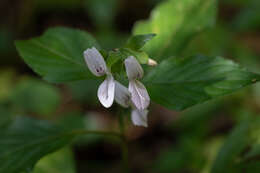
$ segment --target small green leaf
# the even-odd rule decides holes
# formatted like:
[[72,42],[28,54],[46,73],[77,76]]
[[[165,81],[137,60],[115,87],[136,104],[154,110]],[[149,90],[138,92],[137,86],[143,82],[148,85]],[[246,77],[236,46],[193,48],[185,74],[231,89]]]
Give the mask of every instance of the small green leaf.
[[12,173],[25,172],[32,169],[35,164],[39,159],[48,154],[53,152],[67,144],[70,143],[73,138],[73,136],[54,126],[44,121],[29,119],[31,118],[19,117],[11,124],[5,129],[1,129],[0,134],[1,141],[0,144],[0,173]]
[[127,48],[123,48],[119,50],[126,55],[125,59],[126,58],[129,56],[134,56],[139,62],[139,63],[143,64],[147,64],[149,57],[147,53],[143,51],[138,51]]
[[48,81],[53,82],[69,82],[69,81],[93,78],[93,75],[89,71],[84,61],[83,54],[84,50],[88,48],[94,47],[99,48],[98,44],[92,36],[85,32],[78,30],[66,28],[58,27],[47,30],[41,37],[40,37],[25,41],[16,41],[16,46],[19,53],[24,60],[33,70],[44,78]]
[[157,35],[155,34],[145,34],[141,35],[135,35],[131,37],[130,38],[127,42],[125,47],[135,50],[137,50],[137,51],[141,49],[144,45],[154,37]]
[[151,71],[147,75],[144,81],[152,100],[170,109],[178,110],[182,110],[193,105],[227,94],[251,84],[252,84],[260,80],[260,75],[246,71],[246,69],[242,68],[233,62],[220,57],[192,56],[190,57],[181,59],[177,58],[172,58],[165,60]]
[[248,143],[249,139],[249,132],[250,128],[248,120],[238,125],[231,133],[221,148],[217,156],[215,161],[214,161],[211,173],[228,173],[233,169],[232,167],[236,158],[237,158],[240,153],[244,150]]
[[144,47],[148,54],[158,60],[163,58],[167,58],[172,55],[179,55],[183,50],[187,44],[188,41],[197,33],[214,24],[216,16],[216,0],[167,0],[158,5],[151,13],[150,19],[146,21],[141,21],[136,23],[133,30],[133,34],[142,34],[155,33],[157,36],[152,40],[147,43]]

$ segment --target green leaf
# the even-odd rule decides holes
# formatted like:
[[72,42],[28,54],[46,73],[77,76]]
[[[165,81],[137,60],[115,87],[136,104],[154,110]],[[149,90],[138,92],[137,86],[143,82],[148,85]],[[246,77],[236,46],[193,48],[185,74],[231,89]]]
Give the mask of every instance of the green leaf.
[[73,154],[70,148],[66,147],[52,154],[48,155],[40,160],[36,165],[33,171],[33,173],[61,173],[59,172],[66,173],[75,173],[75,165],[74,161]]
[[93,78],[93,76],[90,72],[85,64],[83,56],[83,52],[88,48],[95,46],[96,48],[100,48],[94,38],[86,32],[78,30],[66,28],[58,27],[47,30],[41,37],[40,37],[25,41],[16,41],[16,46],[19,53],[24,60],[34,71],[42,76],[48,81],[53,82],[66,82],[76,80],[84,79]]
[[233,169],[232,167],[235,162],[235,160],[242,151],[244,150],[248,143],[249,139],[249,135],[250,125],[249,121],[245,121],[238,125],[231,133],[221,148],[217,156],[215,161],[214,161],[211,173],[228,173]]
[[52,113],[56,110],[59,105],[61,100],[58,89],[44,82],[32,79],[25,79],[20,82],[17,85],[14,89],[14,90],[11,96],[11,99],[17,108],[21,109],[24,111],[28,112],[32,112],[44,115]]
[[182,110],[193,105],[227,94],[251,84],[252,84],[260,80],[260,75],[249,72],[246,69],[242,68],[233,62],[220,57],[192,56],[190,57],[181,59],[177,58],[172,58],[165,60],[159,65],[149,72],[144,80],[144,82],[150,95],[152,100],[170,109],[178,110]]
[[38,160],[42,157],[57,150],[58,149],[71,142],[73,136],[54,126],[44,121],[29,119],[31,118],[19,117],[11,124],[5,129],[1,129],[0,134],[1,141],[0,142],[0,173],[13,173],[30,171]]
[[130,38],[127,42],[125,47],[135,50],[139,50],[149,41],[154,37],[157,35],[155,34],[145,34],[141,35],[135,35],[131,37]]
[[172,55],[179,55],[186,45],[189,40],[197,33],[214,24],[216,16],[216,0],[169,0],[158,5],[151,13],[150,19],[146,21],[141,21],[136,23],[133,30],[133,34],[142,34],[155,33],[157,36],[152,40],[146,44],[144,48],[149,54],[152,58],[157,60],[168,57]]

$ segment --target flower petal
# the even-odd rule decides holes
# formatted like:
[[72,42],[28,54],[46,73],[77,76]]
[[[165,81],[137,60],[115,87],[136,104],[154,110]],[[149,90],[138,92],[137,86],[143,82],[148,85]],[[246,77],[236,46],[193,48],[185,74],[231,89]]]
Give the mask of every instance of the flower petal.
[[150,102],[150,98],[146,89],[144,85],[140,82],[136,80],[133,80],[129,82],[129,90],[131,94],[131,99],[137,109],[142,110],[146,109],[149,106]]
[[107,75],[106,79],[105,79],[99,87],[98,90],[98,96],[99,100],[103,106],[107,108],[111,106],[113,104],[115,92],[115,82],[112,75]]
[[132,56],[131,56],[124,60],[127,75],[129,80],[138,79],[142,78],[143,76],[143,70],[141,66],[137,60]]
[[128,107],[129,107],[131,99],[131,95],[127,88],[121,84],[119,82],[115,81],[115,101],[123,107],[127,108]]
[[91,48],[90,48],[84,51],[84,58],[87,65],[89,69],[94,75],[99,76],[103,76],[106,72],[107,74],[107,67],[103,57],[102,56],[99,52],[95,47]]
[[148,122],[147,118],[148,110],[144,109],[146,110],[141,110],[133,109],[131,114],[131,118],[134,125],[139,126],[141,126],[148,127],[148,123],[147,120]]

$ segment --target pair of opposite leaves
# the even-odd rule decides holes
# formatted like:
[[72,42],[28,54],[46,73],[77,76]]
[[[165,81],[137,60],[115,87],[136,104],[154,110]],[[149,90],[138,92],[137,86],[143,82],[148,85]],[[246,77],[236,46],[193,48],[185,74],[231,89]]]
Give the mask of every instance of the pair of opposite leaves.
[[134,125],[147,127],[148,125],[147,120],[147,116],[148,112],[147,108],[150,102],[150,98],[147,91],[145,87],[138,79],[142,78],[144,73],[142,68],[138,61],[133,56],[129,56],[124,62],[128,79],[129,79],[129,85],[128,89],[124,86],[114,79],[112,74],[108,68],[104,59],[97,49],[95,47],[87,49],[84,53],[84,57],[87,65],[89,69],[94,75],[98,77],[106,75],[106,79],[102,82],[98,89],[98,93],[97,93],[99,100],[104,107],[109,108],[113,104],[114,98],[117,103],[126,108],[128,107],[132,107],[131,119]]

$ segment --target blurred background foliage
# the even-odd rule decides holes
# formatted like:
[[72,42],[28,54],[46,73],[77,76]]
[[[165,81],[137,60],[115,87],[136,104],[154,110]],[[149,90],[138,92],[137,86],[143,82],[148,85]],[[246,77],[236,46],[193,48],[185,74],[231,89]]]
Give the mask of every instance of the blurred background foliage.
[[[94,130],[112,130],[117,128],[116,117],[117,105],[106,111],[97,101],[96,92],[99,81],[81,81],[70,83],[66,85],[51,85],[41,80],[25,64],[18,55],[14,45],[14,40],[21,39],[28,39],[41,34],[48,28],[54,26],[66,26],[86,30],[96,37],[102,47],[108,50],[122,45],[130,34],[135,21],[148,18],[150,12],[161,0],[41,0],[0,0],[0,48],[1,64],[0,77],[0,127],[2,128],[17,116],[29,115],[38,119],[46,119],[66,128],[82,128]],[[260,116],[260,85],[256,84],[231,95],[193,107],[183,112],[170,111],[153,103],[149,115],[149,128],[146,129],[132,126],[129,122],[126,131],[129,144],[129,163],[131,172],[168,173],[172,172],[187,173],[233,173],[253,173],[260,172]],[[184,56],[193,54],[218,55],[229,58],[246,67],[251,71],[260,73],[260,0],[219,0],[218,9],[218,17],[216,26],[196,35],[182,54]],[[58,173],[62,171],[66,173],[101,172],[113,173],[120,172],[120,148],[115,139],[92,136],[87,136],[77,140],[72,146],[49,155],[40,160],[33,171],[35,173]]]

